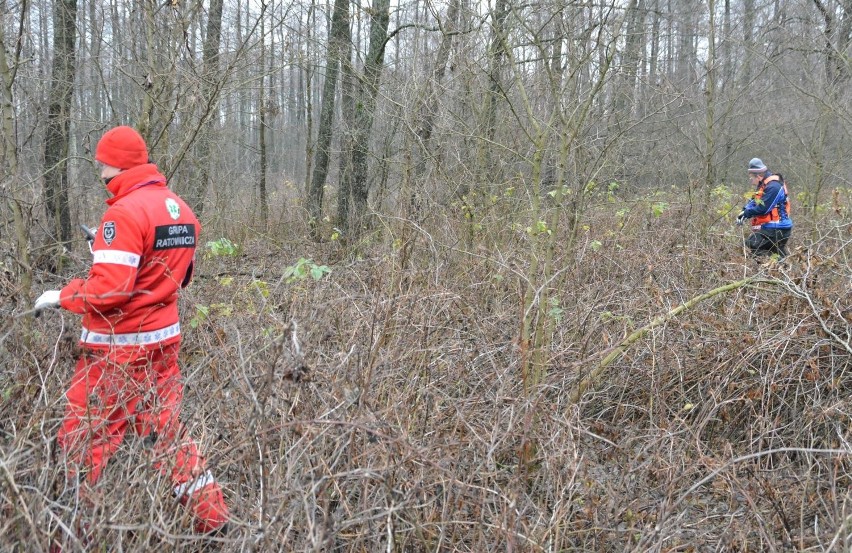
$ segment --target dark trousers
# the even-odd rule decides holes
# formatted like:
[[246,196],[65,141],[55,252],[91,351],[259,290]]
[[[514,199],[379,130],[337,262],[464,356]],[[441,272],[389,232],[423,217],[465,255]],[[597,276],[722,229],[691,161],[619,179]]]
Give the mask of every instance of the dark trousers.
[[757,256],[777,254],[782,258],[786,257],[788,253],[786,246],[791,234],[791,229],[762,229],[751,234],[745,241],[746,246],[750,249],[753,255]]

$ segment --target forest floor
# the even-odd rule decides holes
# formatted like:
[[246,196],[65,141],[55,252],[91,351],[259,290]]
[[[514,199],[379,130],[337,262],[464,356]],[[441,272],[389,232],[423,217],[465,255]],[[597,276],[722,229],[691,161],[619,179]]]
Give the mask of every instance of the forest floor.
[[[169,482],[147,466],[144,441],[129,437],[100,479],[95,509],[83,509],[65,475],[54,441],[64,405],[63,392],[74,365],[79,319],[66,311],[16,319],[32,302],[15,296],[11,273],[2,274],[5,322],[0,333],[0,550],[47,550],[52,542],[79,551],[72,527],[85,518],[94,544],[112,551],[689,551],[848,551],[852,546],[852,293],[852,231],[848,209],[798,219],[788,260],[759,263],[742,255],[742,230],[724,221],[697,232],[686,209],[672,204],[663,214],[641,209],[628,218],[602,209],[575,236],[557,240],[547,287],[540,287],[527,232],[488,233],[489,224],[472,226],[464,221],[389,222],[355,247],[299,238],[299,224],[276,233],[234,237],[238,249],[207,245],[194,283],[182,297],[184,422],[206,451],[211,469],[224,487],[233,518],[229,534],[213,540],[193,536],[186,512],[171,498]],[[522,337],[524,313],[549,318],[541,345],[543,369],[534,380],[524,369],[530,352]],[[700,295],[740,281],[744,283],[667,318],[621,350],[616,347],[639,329]],[[82,261],[60,274],[38,273],[36,287],[54,288],[81,272]],[[549,292],[547,310],[530,311],[525,296],[529,282]],[[214,229],[202,240],[223,246]],[[575,401],[572,394],[581,381],[589,384]]]

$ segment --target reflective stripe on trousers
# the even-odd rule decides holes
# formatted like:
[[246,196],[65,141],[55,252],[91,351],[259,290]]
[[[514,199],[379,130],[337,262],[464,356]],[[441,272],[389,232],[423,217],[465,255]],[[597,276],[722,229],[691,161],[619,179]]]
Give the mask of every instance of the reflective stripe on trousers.
[[176,323],[162,329],[137,333],[115,334],[106,334],[96,332],[83,328],[80,339],[83,343],[95,345],[118,345],[116,346],[149,345],[154,344],[180,335],[180,323]]

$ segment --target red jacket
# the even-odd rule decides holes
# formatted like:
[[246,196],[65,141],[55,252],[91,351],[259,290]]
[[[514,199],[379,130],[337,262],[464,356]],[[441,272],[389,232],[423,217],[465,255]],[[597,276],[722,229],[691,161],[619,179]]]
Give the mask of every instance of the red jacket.
[[73,279],[60,293],[61,307],[83,315],[81,343],[87,347],[104,348],[114,345],[139,345],[150,347],[179,341],[180,333],[177,303],[179,288],[188,284],[201,225],[187,204],[167,187],[166,180],[154,164],[145,164],[124,171],[110,181],[107,188],[114,196],[105,202],[109,205],[98,228],[93,246],[94,255],[93,264],[86,279]]

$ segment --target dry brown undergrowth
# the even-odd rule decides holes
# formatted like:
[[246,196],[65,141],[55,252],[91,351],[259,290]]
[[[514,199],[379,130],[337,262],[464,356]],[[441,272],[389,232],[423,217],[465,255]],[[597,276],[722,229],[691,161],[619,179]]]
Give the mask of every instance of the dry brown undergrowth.
[[[76,548],[68,530],[82,517],[91,519],[95,540],[112,550],[331,551],[493,551],[848,550],[850,546],[851,374],[850,223],[798,220],[793,254],[786,264],[744,262],[734,233],[718,224],[701,237],[680,217],[640,218],[621,228],[605,214],[597,214],[572,251],[557,251],[556,307],[562,310],[549,350],[548,376],[528,394],[519,381],[517,344],[526,253],[523,237],[497,245],[467,245],[462,224],[439,220],[437,211],[408,251],[383,235],[351,257],[337,245],[271,238],[250,241],[239,258],[208,258],[184,301],[184,373],[188,382],[183,418],[203,445],[235,511],[232,532],[212,545],[190,535],[184,514],[168,496],[169,485],[146,467],[143,443],[130,438],[106,472],[95,512],[83,512],[65,482],[54,442],[79,322],[66,312],[26,321],[7,318],[28,307],[4,301],[0,419],[0,550],[44,550],[52,538]],[[694,296],[751,274],[768,281],[715,297],[652,331],[626,351],[576,405],[567,398],[571,388],[629,333]],[[331,278],[286,283],[282,269],[304,255],[333,268]],[[535,443],[533,463],[520,463],[519,451]],[[200,304],[209,310],[195,329],[189,323]],[[10,298],[15,286],[6,273],[2,292]],[[45,288],[60,281],[42,274]]]

